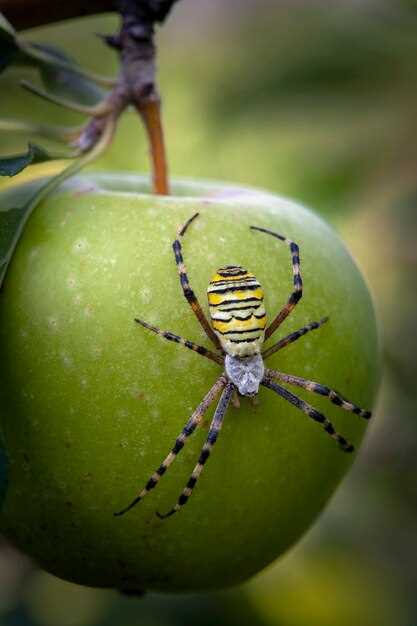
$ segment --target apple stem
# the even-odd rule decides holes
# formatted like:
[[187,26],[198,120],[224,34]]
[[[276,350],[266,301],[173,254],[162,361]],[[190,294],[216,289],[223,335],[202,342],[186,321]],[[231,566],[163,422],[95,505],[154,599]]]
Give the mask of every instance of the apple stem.
[[154,40],[155,23],[163,22],[176,0],[143,0],[139,2],[135,0],[119,0],[119,11],[122,19],[119,32],[115,35],[105,35],[104,39],[109,46],[117,50],[120,54],[121,68],[117,90],[123,92],[127,101],[134,105],[143,120],[149,143],[153,174],[153,193],[164,195],[169,194],[168,172],[161,115],[160,97],[156,81],[156,46]]
[[137,106],[138,111],[142,117],[148,137],[150,148],[150,155],[152,163],[153,173],[153,193],[161,195],[169,195],[168,171],[167,164],[163,129],[161,117],[161,111],[160,102],[152,101]]

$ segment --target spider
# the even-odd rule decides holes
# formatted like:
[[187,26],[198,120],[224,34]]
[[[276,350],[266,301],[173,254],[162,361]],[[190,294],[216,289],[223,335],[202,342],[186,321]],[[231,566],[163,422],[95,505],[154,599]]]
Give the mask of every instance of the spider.
[[293,277],[293,290],[287,302],[267,327],[262,288],[256,277],[241,266],[229,265],[220,268],[213,277],[207,290],[211,324],[207,319],[189,282],[182,252],[181,240],[190,225],[200,215],[196,212],[178,231],[178,237],[172,245],[183,293],[208,337],[217,348],[215,352],[170,332],[162,330],[140,319],[134,319],[137,323],[170,341],[178,343],[219,364],[224,370],[194,412],[177,438],[170,452],[137,496],[128,506],[113,515],[123,515],[137,504],[155,487],[198,426],[202,423],[204,415],[212,403],[220,396],[208,433],[197,463],[175,506],[165,514],[156,513],[160,519],[164,519],[176,513],[189,499],[216,442],[228,407],[234,394],[252,398],[257,396],[260,384],[271,390],[314,420],[320,423],[327,434],[335,440],[343,451],[349,453],[354,450],[353,445],[336,431],[331,422],[321,413],[275,381],[280,381],[326,397],[337,406],[369,420],[371,413],[360,408],[329,387],[313,381],[265,368],[264,360],[311,331],[319,328],[327,321],[327,317],[311,323],[281,339],[272,346],[261,352],[263,342],[271,336],[294,309],[302,295],[299,249],[296,243],[277,233],[261,227],[251,226],[252,230],[268,234],[287,244],[291,253]]

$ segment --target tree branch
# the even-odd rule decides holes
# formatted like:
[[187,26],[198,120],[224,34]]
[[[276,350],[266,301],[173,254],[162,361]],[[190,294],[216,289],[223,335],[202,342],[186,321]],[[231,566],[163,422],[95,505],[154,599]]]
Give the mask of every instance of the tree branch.
[[0,0],[0,10],[17,31],[56,22],[100,13],[117,11],[123,4],[134,8],[141,22],[152,26],[155,22],[162,23],[167,16],[172,6],[176,0],[121,0],[121,2],[114,0],[66,0]]
[[[149,142],[153,172],[153,187],[155,194],[169,194],[168,175],[163,133],[160,112],[160,98],[156,82],[156,48],[154,40],[155,23],[160,23],[164,21],[176,0],[92,0],[88,2],[83,0],[6,0],[0,0],[0,10],[15,27],[24,28],[116,9],[122,19],[117,33],[109,35],[102,35],[105,42],[120,54],[120,73],[111,90],[101,103],[92,108],[80,107],[54,95],[49,95],[35,86],[30,86],[30,90],[58,104],[72,107],[89,115],[93,118],[78,137],[75,143],[81,151],[89,150],[95,141],[99,139],[108,118],[116,122],[124,110],[132,104],[143,119]],[[103,118],[100,124],[97,117]]]
[[117,7],[115,0],[72,0],[69,2],[65,0],[0,0],[0,11],[17,30],[22,30],[64,20],[105,12],[115,11]]

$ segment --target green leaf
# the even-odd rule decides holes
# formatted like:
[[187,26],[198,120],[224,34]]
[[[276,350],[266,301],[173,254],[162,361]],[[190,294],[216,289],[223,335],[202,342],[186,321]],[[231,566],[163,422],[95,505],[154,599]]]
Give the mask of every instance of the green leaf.
[[67,97],[81,104],[94,105],[104,97],[105,91],[96,84],[95,79],[82,70],[76,61],[55,46],[44,44],[31,43],[20,39],[8,21],[0,14],[0,72],[11,64],[34,66],[38,68],[43,82],[50,92],[61,97]]
[[28,151],[24,154],[14,155],[0,158],[0,176],[15,176],[29,165],[39,163],[55,159],[58,157],[49,154],[46,150],[34,144],[28,143]]
[[0,41],[4,38],[8,38],[12,40],[16,39],[15,38],[16,32],[12,26],[5,17],[4,15],[0,13]]
[[0,290],[1,288],[9,265],[21,236],[32,213],[41,202],[59,187],[62,183],[100,155],[110,143],[114,133],[115,123],[111,122],[105,127],[99,140],[90,151],[75,159],[63,170],[58,174],[46,180],[36,191],[25,198],[21,207],[16,207],[9,202],[0,207]]
[[27,222],[33,210],[45,196],[47,191],[52,187],[52,182],[56,179],[60,178],[59,174],[45,183],[33,193],[29,196],[21,207],[0,206],[0,289],[2,284],[15,249]]
[[99,87],[91,80],[81,73],[78,65],[74,60],[59,49],[50,45],[31,44],[33,49],[45,55],[45,63],[38,57],[39,68],[42,80],[48,91],[56,95],[70,99],[80,104],[93,105],[103,99],[105,91]]

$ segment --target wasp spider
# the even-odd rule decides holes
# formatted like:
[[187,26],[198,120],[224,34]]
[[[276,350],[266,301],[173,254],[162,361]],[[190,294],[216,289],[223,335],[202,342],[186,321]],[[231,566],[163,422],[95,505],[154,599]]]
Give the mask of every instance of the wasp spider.
[[219,269],[212,278],[207,291],[211,323],[207,319],[189,282],[182,254],[181,240],[192,221],[198,217],[197,212],[178,230],[178,237],[172,245],[183,293],[204,330],[217,349],[216,353],[170,332],[164,331],[139,319],[134,320],[139,324],[170,341],[176,342],[219,364],[224,370],[189,419],[170,452],[134,500],[125,508],[114,515],[122,515],[139,503],[158,483],[194,431],[202,423],[203,417],[211,404],[220,396],[208,433],[197,463],[175,506],[164,515],[158,514],[161,519],[176,513],[189,499],[220,432],[225,414],[234,393],[249,397],[257,396],[260,384],[270,389],[314,420],[320,423],[327,434],[334,439],[344,452],[353,452],[353,445],[337,432],[332,424],[323,414],[276,382],[280,381],[326,397],[334,404],[367,420],[372,414],[357,406],[329,387],[313,381],[265,368],[263,361],[274,353],[324,324],[328,318],[313,322],[290,334],[262,352],[263,342],[271,336],[292,311],[302,296],[299,249],[296,243],[274,232],[263,228],[252,226],[252,230],[269,234],[288,245],[291,253],[293,277],[293,290],[287,302],[267,327],[263,290],[256,277],[241,266],[228,265]]

